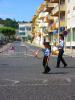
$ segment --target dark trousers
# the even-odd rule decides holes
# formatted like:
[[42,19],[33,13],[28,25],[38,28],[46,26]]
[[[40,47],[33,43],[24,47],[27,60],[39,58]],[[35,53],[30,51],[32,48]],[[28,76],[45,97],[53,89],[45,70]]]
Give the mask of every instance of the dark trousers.
[[44,56],[43,60],[44,72],[48,72],[50,69],[48,65],[48,60],[47,62],[48,56]]
[[63,49],[59,49],[59,52],[57,60],[57,67],[60,67],[60,60],[64,65],[65,67],[66,63],[63,57],[64,50]]

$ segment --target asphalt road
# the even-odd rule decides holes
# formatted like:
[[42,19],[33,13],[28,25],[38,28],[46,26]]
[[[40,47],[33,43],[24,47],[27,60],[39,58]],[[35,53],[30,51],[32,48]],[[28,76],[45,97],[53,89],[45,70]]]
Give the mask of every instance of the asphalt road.
[[38,59],[34,57],[32,52],[36,50],[39,47],[33,47],[28,44],[25,44],[21,42],[16,42],[11,45],[15,47],[16,48],[12,50],[11,47],[6,51],[1,54],[0,55],[0,100],[75,100],[75,59],[74,57],[64,56],[65,60],[67,61],[68,65],[66,68],[63,68],[63,66],[61,63],[61,68],[55,68],[56,64],[56,58],[55,56],[51,56],[50,58],[49,65],[51,67],[51,71],[47,74],[42,74],[43,70],[42,61],[42,59]]

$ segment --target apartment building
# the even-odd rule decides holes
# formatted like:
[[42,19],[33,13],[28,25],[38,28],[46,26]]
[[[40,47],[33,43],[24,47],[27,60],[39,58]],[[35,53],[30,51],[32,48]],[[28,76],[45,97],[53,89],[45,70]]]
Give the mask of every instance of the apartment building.
[[[51,19],[48,30],[50,31],[50,34],[52,34],[51,37],[51,41],[55,40],[58,41],[59,41],[59,34],[60,34],[65,30],[66,24],[66,4],[65,0],[47,0],[47,3],[54,6],[53,7],[51,10],[48,11],[50,11],[49,15],[50,21]],[[48,8],[47,6],[47,9],[50,9]],[[53,18],[52,19],[52,17],[53,17]]]
[[33,20],[33,34],[35,38],[34,37],[34,42],[38,45],[42,45],[44,40],[44,30],[46,26],[47,28],[47,23],[44,23],[44,17],[45,17],[47,13],[44,13],[43,10],[45,6],[44,2],[42,5],[41,3],[41,5],[38,9],[32,20]]
[[68,32],[66,44],[67,47],[74,47],[75,49],[75,0],[66,0],[67,6],[67,28]]
[[35,31],[36,29],[35,34],[37,34],[42,38],[40,39],[38,40],[42,42],[40,43],[43,43],[44,39],[48,37],[48,41],[53,42],[54,40],[59,41],[59,34],[63,33],[65,31],[69,34],[65,35],[65,41],[66,47],[75,47],[75,23],[74,25],[75,19],[75,0],[44,0],[44,3],[42,4],[43,6],[43,10],[41,6],[40,7],[37,11],[38,15],[37,13],[35,17],[35,22],[34,27],[35,25]]
[[[50,41],[54,42],[52,41],[56,39],[58,40],[59,36],[58,37],[58,33],[64,31],[66,26],[65,19],[66,18],[65,15],[65,8],[66,10],[65,5],[65,0],[61,0],[60,5],[60,14],[59,11],[59,0],[45,0],[43,4],[42,5],[44,6],[40,6],[39,10],[37,11],[38,15],[37,13],[35,17],[34,15],[35,22],[34,20],[35,25],[34,23],[35,29],[36,30],[35,33],[37,36],[37,33],[40,38],[39,41],[41,41],[41,45],[42,44],[44,40],[52,42]],[[60,20],[59,18],[60,16]],[[59,28],[60,26],[60,30]]]
[[32,23],[19,23],[19,31],[18,36],[22,39],[24,40],[22,41],[26,41],[28,39],[28,35],[32,35]]

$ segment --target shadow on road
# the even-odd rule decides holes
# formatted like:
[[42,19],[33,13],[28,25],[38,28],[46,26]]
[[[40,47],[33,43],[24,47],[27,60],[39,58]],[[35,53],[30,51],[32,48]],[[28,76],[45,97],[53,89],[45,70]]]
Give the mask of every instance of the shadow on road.
[[75,66],[68,66],[70,67],[66,67],[66,69],[69,68],[75,68]]
[[46,73],[49,74],[66,74],[70,72],[48,72],[50,73]]

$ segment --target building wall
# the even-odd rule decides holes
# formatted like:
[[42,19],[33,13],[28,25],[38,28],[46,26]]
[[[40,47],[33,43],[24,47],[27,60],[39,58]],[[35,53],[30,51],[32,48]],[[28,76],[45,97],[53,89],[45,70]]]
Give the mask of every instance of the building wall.
[[30,23],[19,23],[19,35],[24,41],[26,39],[27,40],[28,35],[32,35],[32,24]]
[[67,26],[68,34],[67,39],[66,46],[75,46],[75,0],[67,0]]

